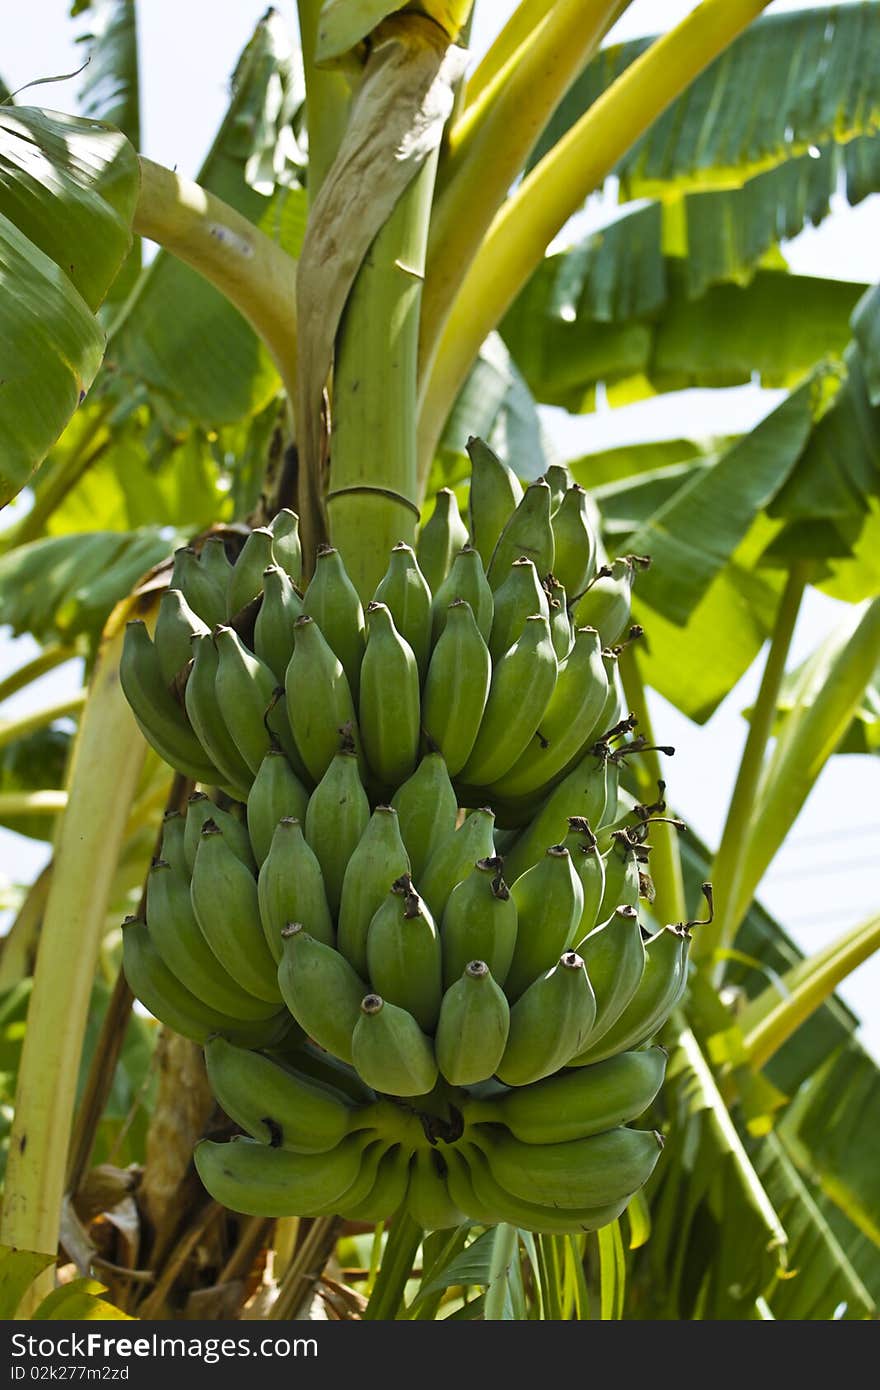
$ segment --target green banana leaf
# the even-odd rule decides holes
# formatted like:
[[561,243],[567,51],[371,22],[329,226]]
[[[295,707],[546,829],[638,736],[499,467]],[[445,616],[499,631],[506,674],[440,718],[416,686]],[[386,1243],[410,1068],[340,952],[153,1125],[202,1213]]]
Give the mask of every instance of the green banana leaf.
[[105,339],[95,315],[128,252],[138,185],[137,159],[124,135],[87,121],[32,108],[15,107],[0,111],[0,381],[3,389],[0,416],[0,507],[17,494],[59,435],[92,384],[102,360]]
[[866,385],[870,403],[874,406],[880,405],[880,286],[875,286],[862,299],[856,307],[852,319],[853,336],[860,352],[864,368]]
[[[825,669],[834,652],[839,649],[840,640],[837,634],[831,633],[806,660],[785,674],[781,685],[773,731],[773,736],[779,736],[787,718],[797,706],[801,708],[812,702],[815,693],[810,680],[810,672],[815,669]],[[837,747],[835,753],[877,754],[880,750],[880,664],[865,689],[861,703],[852,722]],[[750,717],[752,712],[751,707],[743,712],[746,718]]]
[[[63,787],[72,737],[70,732],[54,727],[36,730],[26,737],[0,747],[0,793],[28,791]],[[1,818],[4,828],[34,839],[48,841],[52,839],[55,826],[55,816],[26,816]]]
[[[75,1280],[55,1290],[44,1298],[30,1316],[40,1320],[134,1320],[98,1295],[107,1291],[104,1286],[92,1280],[83,1278]],[[25,1296],[36,1279],[55,1262],[54,1256],[0,1246],[0,1315],[6,1320],[14,1319]]]

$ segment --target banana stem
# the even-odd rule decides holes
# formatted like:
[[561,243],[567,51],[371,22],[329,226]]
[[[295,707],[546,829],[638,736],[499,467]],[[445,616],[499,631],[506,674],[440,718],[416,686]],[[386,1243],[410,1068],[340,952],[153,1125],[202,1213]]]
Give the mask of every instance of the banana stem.
[[424,1234],[421,1228],[405,1208],[400,1208],[390,1225],[381,1264],[371,1296],[363,1314],[365,1320],[394,1320],[404,1312],[403,1303],[406,1285],[411,1276],[417,1253]]
[[[662,922],[672,923],[687,921],[687,908],[679,846],[675,826],[659,821],[652,829],[652,876],[656,893],[654,911]],[[639,731],[646,737],[648,745],[656,744],[652,727],[645,688],[635,650],[630,645],[621,652],[618,664],[626,695],[628,707],[637,718]],[[663,775],[659,752],[650,746],[639,756],[637,776],[649,801]]]
[[495,327],[543,257],[548,244],[635,141],[709,63],[730,44],[766,6],[770,0],[704,0],[680,24],[659,39],[624,71],[520,184],[496,216],[455,297],[437,344],[423,342],[423,360],[426,366],[421,387],[419,469],[424,484],[446,418],[487,334]]
[[21,816],[40,815],[51,814],[65,810],[68,804],[68,791],[61,789],[48,789],[43,790],[0,793],[0,820]]
[[[711,872],[715,894],[716,914],[714,922],[701,930],[694,940],[694,960],[709,960],[719,948],[730,948],[741,919],[737,906],[751,823],[768,743],[773,729],[778,699],[787,659],[810,570],[809,561],[797,561],[790,569],[779,607],[743,754],[720,843]],[[723,960],[714,965],[718,975],[723,971]]]
[[5,993],[33,974],[36,952],[52,875],[51,859],[41,871],[30,887],[8,932],[0,941],[0,994]]
[[339,329],[335,367],[330,490],[327,501],[331,538],[343,557],[350,576],[363,601],[370,598],[385,571],[392,546],[399,541],[413,542],[418,516],[418,492],[416,476],[416,370],[419,318],[428,224],[437,158],[436,152],[429,157],[399,199],[389,219],[376,236],[357,275]]
[[83,707],[86,701],[87,691],[83,689],[70,696],[42,708],[19,719],[6,721],[0,727],[0,748],[6,747],[11,743],[51,724],[56,720],[78,713]]
[[520,4],[514,9],[506,23],[483,56],[467,83],[465,94],[465,108],[474,105],[502,70],[508,66],[554,6],[556,0],[520,0]]
[[317,67],[314,58],[318,24],[323,0],[298,0],[297,4],[306,89],[306,108],[309,150],[308,180],[307,189],[311,205],[337,153],[348,119],[351,96],[350,87],[342,72]]
[[38,655],[0,681],[0,704],[4,701],[39,679],[45,674],[79,655],[74,644],[55,643],[45,647]]
[[489,1272],[489,1280],[486,1290],[484,1306],[484,1321],[503,1319],[505,1302],[508,1286],[510,1269],[518,1251],[518,1231],[515,1227],[506,1223],[502,1223],[497,1226]]

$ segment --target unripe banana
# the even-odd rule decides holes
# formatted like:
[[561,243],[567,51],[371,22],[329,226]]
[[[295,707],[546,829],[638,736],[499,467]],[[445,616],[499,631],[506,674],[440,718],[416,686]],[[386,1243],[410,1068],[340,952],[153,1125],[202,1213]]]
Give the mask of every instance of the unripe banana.
[[484,567],[488,568],[496,543],[509,518],[522,500],[523,488],[515,474],[485,442],[475,436],[467,440],[466,448],[471,461],[471,473],[468,512],[471,544],[479,551]]
[[294,624],[303,613],[303,601],[286,572],[278,565],[271,565],[263,572],[263,599],[254,626],[254,650],[257,657],[269,667],[275,677],[276,685],[283,685],[294,647]]
[[315,853],[321,868],[328,902],[332,914],[336,916],[340,903],[343,881],[348,863],[370,820],[369,800],[360,779],[357,756],[352,747],[337,753],[324,776],[309,799],[304,824],[305,838]]
[[563,464],[552,464],[545,471],[544,478],[551,490],[551,515],[555,515],[559,508],[566,493],[573,483],[571,475],[567,467]]
[[490,808],[482,807],[472,812],[455,832],[439,844],[432,854],[421,877],[420,890],[436,920],[442,917],[449,897],[456,885],[468,876],[477,860],[491,858],[494,853],[493,831],[494,827],[494,814]]
[[365,1196],[356,1194],[354,1185],[345,1196],[340,1206],[340,1214],[349,1220],[376,1222],[389,1217],[399,1209],[406,1197],[409,1179],[410,1152],[398,1144],[387,1150],[383,1143],[377,1143],[365,1155],[365,1163],[370,1160],[370,1187]]
[[605,649],[602,654],[603,665],[606,675],[606,697],[601,710],[589,735],[590,739],[595,741],[617,725],[626,715],[625,698],[619,672],[617,651]]
[[302,555],[298,527],[298,515],[290,509],[285,508],[278,512],[269,524],[269,529],[272,534],[272,549],[274,562],[284,570],[293,583],[298,586],[301,582],[302,570]]
[[253,1050],[241,1049],[219,1036],[208,1040],[204,1049],[208,1078],[212,1091],[226,1113],[252,1137],[264,1143],[302,1153],[326,1153],[340,1143],[357,1120],[358,1111],[330,1091],[296,1073],[294,1069]]
[[547,580],[550,631],[558,663],[563,663],[569,655],[574,644],[575,635],[567,605],[567,597],[565,588],[557,583],[552,575]]
[[[225,621],[226,609],[225,575],[221,583],[215,566],[204,564],[191,545],[175,550],[170,586],[182,592],[191,610],[212,630],[216,624]],[[203,555],[207,550],[208,541],[203,548]]]
[[193,663],[184,688],[184,702],[190,723],[206,753],[217,767],[224,789],[231,791],[238,800],[246,800],[252,779],[252,773],[227,727],[218,707],[216,693],[216,680],[219,661],[218,653],[211,635],[195,634],[192,644]]
[[120,683],[140,729],[147,741],[164,760],[177,770],[194,780],[215,786],[225,780],[204,751],[196,735],[189,726],[183,711],[163,681],[156,651],[143,622],[135,619],[127,624],[120,666]]
[[437,1022],[442,994],[442,966],[440,941],[434,920],[426,904],[414,889],[409,874],[404,874],[394,882],[370,922],[367,937],[367,963],[371,986],[388,1002],[407,1010],[425,1032],[432,1032]]
[[204,793],[195,791],[187,800],[187,811],[184,829],[184,853],[187,874],[192,874],[203,828],[210,819],[221,832],[228,847],[252,873],[256,868],[247,829],[236,816],[221,808]]
[[280,1004],[275,964],[267,945],[261,924],[256,883],[252,874],[231,849],[217,826],[208,820],[202,830],[193,868],[191,886],[192,905],[199,927],[216,957],[232,977],[257,998]]
[[469,603],[459,598],[450,604],[448,621],[432,653],[422,701],[422,724],[429,742],[442,754],[450,775],[454,776],[461,770],[470,755],[479,730],[489,693],[492,671],[489,651],[478,628]]
[[524,556],[513,561],[504,580],[494,592],[494,614],[488,643],[493,663],[497,663],[504,654],[511,648],[521,635],[528,617],[537,614],[549,617],[550,610],[546,593],[533,562]]
[[222,625],[215,629],[214,638],[218,656],[218,663],[215,686],[217,706],[227,728],[252,774],[256,774],[262,761],[273,743],[265,715],[276,700],[277,681],[270,668],[248,651],[233,628]]
[[171,866],[175,873],[186,876],[188,869],[184,848],[185,826],[185,817],[180,811],[172,810],[163,815],[161,848],[159,857]]
[[272,1046],[282,1040],[290,1025],[290,1019],[283,1008],[264,1020],[245,1021],[228,1017],[197,998],[166,965],[151,940],[146,924],[130,917],[123,925],[123,969],[132,992],[157,1019],[179,1034],[201,1044],[212,1034],[221,1033],[244,1047]]
[[377,806],[345,869],[339,906],[337,928],[337,947],[360,976],[367,977],[367,935],[372,917],[386,899],[392,883],[410,870],[410,860],[400,834],[397,811],[387,806]]
[[197,923],[191,903],[188,875],[179,873],[163,860],[156,860],[150,869],[147,880],[147,923],[150,939],[166,966],[197,999],[229,1020],[255,1021],[264,1020],[278,1014],[278,1005],[253,996],[225,970],[209,946]]
[[591,1041],[570,1059],[568,1065],[575,1066],[591,1065],[617,1053],[637,1046],[653,1037],[683,995],[687,981],[690,934],[687,928],[680,926],[666,926],[645,943],[645,967],[638,987],[614,1024],[597,1040]]
[[517,932],[514,954],[505,982],[505,988],[509,998],[514,1001],[542,974],[551,969],[575,939],[581,919],[584,899],[583,889],[567,848],[561,844],[549,847],[541,861],[515,880],[510,889],[517,915]]
[[216,619],[210,619],[203,615],[205,621],[212,628],[225,619],[225,598],[231,573],[233,567],[228,557],[224,540],[218,535],[209,535],[204,542],[199,553],[199,564],[202,575],[216,587],[222,599]]
[[612,845],[605,856],[605,886],[597,917],[598,922],[607,921],[619,906],[637,908],[641,885],[640,864],[637,845],[625,830],[612,833]]
[[542,478],[528,486],[521,501],[507,522],[493,552],[487,575],[491,587],[496,590],[506,577],[514,560],[521,556],[532,559],[540,577],[554,570],[554,542],[550,511],[551,489]]
[[388,570],[373,595],[373,600],[388,607],[398,633],[412,648],[419,670],[420,680],[424,681],[431,653],[432,599],[431,591],[419,566],[413,548],[401,541],[392,548]]
[[493,791],[504,797],[515,797],[529,794],[548,784],[568,767],[583,749],[588,736],[603,708],[607,692],[607,682],[598,635],[594,629],[583,628],[577,631],[571,653],[560,666],[556,682],[535,734],[514,766],[493,785]]
[[630,1003],[640,985],[646,961],[644,944],[637,911],[629,907],[621,907],[606,922],[590,931],[577,947],[584,960],[597,1000],[596,1018],[586,1045],[592,1047],[607,1033]]
[[458,809],[458,803],[445,762],[440,754],[434,753],[424,757],[411,777],[399,787],[392,798],[391,805],[397,811],[400,834],[410,859],[410,870],[415,880],[420,881],[428,861],[437,849],[454,834]]
[[557,663],[546,617],[536,616],[527,618],[522,635],[495,666],[485,712],[471,755],[462,771],[462,780],[472,786],[484,786],[495,782],[511,768],[525,750],[536,731],[556,683]]
[[460,515],[457,500],[454,493],[448,487],[437,491],[434,509],[430,518],[420,529],[416,549],[419,566],[432,593],[436,593],[449,570],[454,556],[468,543],[468,533]]
[[358,734],[355,710],[350,687],[341,662],[329,646],[316,622],[306,614],[295,623],[295,648],[285,678],[286,701],[290,724],[297,748],[310,775],[316,783],[320,780],[338,750],[341,733],[346,730],[357,740]]
[[545,1204],[520,1198],[501,1185],[482,1148],[471,1143],[464,1146],[461,1158],[467,1165],[472,1191],[481,1211],[490,1213],[489,1225],[504,1221],[523,1229],[546,1234],[560,1234],[586,1232],[598,1229],[616,1219],[627,1204],[626,1198],[608,1204],[573,1209],[559,1204]]
[[369,630],[361,674],[360,727],[364,751],[369,765],[383,786],[396,788],[413,773],[417,761],[420,736],[420,704],[418,667],[412,649],[396,630],[389,609],[383,604],[371,603],[368,607]]
[[597,541],[590,522],[587,501],[587,492],[576,483],[566,490],[552,521],[555,549],[553,571],[556,578],[572,596],[581,594],[594,575],[596,567]]
[[237,558],[230,574],[226,592],[226,622],[230,621],[261,593],[263,584],[262,576],[266,568],[273,563],[273,543],[272,534],[266,527],[259,527],[250,532]]
[[542,858],[547,845],[563,842],[567,831],[569,818],[575,815],[598,827],[601,822],[608,792],[609,759],[607,749],[589,750],[575,767],[550,793],[506,855],[505,860],[508,879],[513,881]]
[[315,571],[306,590],[303,608],[305,613],[317,623],[326,641],[343,666],[354,702],[358,700],[361,664],[363,659],[366,638],[364,613],[359,596],[346,570],[340,553],[331,546],[321,545],[318,549]]
[[496,856],[478,860],[469,874],[454,887],[447,900],[441,923],[441,939],[445,988],[450,988],[460,978],[468,963],[476,959],[486,962],[495,981],[504,986],[513,957],[517,934],[517,908],[501,873],[502,860]]
[[[311,1080],[338,1096],[345,1103],[352,1102],[366,1113],[368,1109],[372,1117],[375,1113],[377,1102],[376,1094],[358,1075],[353,1067],[302,1036],[302,1031],[298,1030],[299,1036],[293,1045],[273,1050],[283,1063],[290,1065],[307,1080]],[[395,1116],[399,1113],[395,1106]],[[392,1138],[396,1132],[392,1129]]]
[[281,819],[294,819],[303,823],[308,803],[308,792],[293,770],[282,749],[270,748],[260,766],[247,799],[247,828],[257,866],[262,866],[268,856],[275,831]]
[[502,1131],[481,1128],[471,1131],[471,1141],[483,1151],[495,1180],[516,1198],[549,1206],[560,1206],[572,1209],[605,1206],[630,1196],[647,1182],[659,1158],[663,1142],[659,1133],[618,1127],[583,1139],[551,1144],[525,1144]]
[[[581,917],[574,940],[575,944],[582,940],[597,922],[605,885],[605,862],[598,848],[597,838],[593,834],[587,821],[579,817],[569,817],[569,830],[563,842],[571,856],[572,864],[580,880],[584,895]],[[589,962],[585,962],[589,973]]]
[[314,852],[305,840],[301,823],[297,819],[282,818],[277,825],[271,841],[269,852],[260,870],[257,887],[259,912],[265,939],[276,963],[282,959],[282,933],[289,922],[301,922],[311,937],[330,947],[334,945],[334,928],[320,864]]
[[278,968],[278,982],[287,1007],[308,1036],[333,1055],[346,1062],[352,1063],[352,1033],[367,986],[338,951],[313,937],[299,922],[292,922],[282,931],[283,953]]
[[468,1099],[463,1105],[466,1124],[503,1124],[519,1141],[530,1144],[555,1144],[588,1137],[628,1123],[644,1113],[659,1091],[665,1075],[667,1055],[662,1048],[655,1047],[640,1051],[623,1052],[594,1066],[550,1076],[530,1086],[514,1088],[498,1096],[483,1100]]
[[447,1168],[443,1155],[434,1148],[418,1148],[412,1157],[409,1166],[409,1182],[406,1193],[407,1210],[423,1231],[444,1230],[458,1226],[466,1219],[464,1214],[453,1201],[449,1193],[446,1180]]
[[[595,1020],[596,1000],[581,957],[574,952],[564,952],[555,967],[535,980],[522,994],[511,1009],[508,1041],[496,1074],[506,1085],[523,1087],[558,1070],[580,1052]],[[585,1200],[570,1205],[589,1205]]]
[[432,606],[432,642],[436,644],[446,625],[449,606],[455,600],[463,600],[470,605],[476,624],[484,641],[488,640],[493,624],[494,606],[492,592],[487,580],[479,554],[472,546],[465,546],[454,558],[448,574],[435,593]]
[[599,631],[603,647],[612,647],[624,633],[630,621],[632,586],[634,579],[634,565],[631,556],[614,559],[610,566],[603,566],[585,592],[577,597],[579,591],[569,588],[569,593],[576,596],[573,602],[573,618],[577,626],[593,626]]
[[431,1040],[421,1030],[415,1018],[405,1009],[385,1001],[374,992],[364,995],[352,1037],[352,1056],[355,1067],[364,1080],[376,1090],[389,1095],[414,1096],[425,1094],[432,1090],[437,1080],[438,1071]]
[[203,1184],[213,1198],[229,1209],[249,1215],[281,1217],[322,1215],[333,1212],[361,1175],[365,1149],[374,1141],[367,1133],[349,1136],[328,1153],[303,1154],[269,1146],[241,1137],[224,1144],[202,1139],[194,1150],[195,1166]]
[[155,629],[155,646],[163,681],[170,686],[176,677],[188,664],[192,655],[192,637],[197,634],[209,635],[210,629],[191,609],[182,592],[177,589],[167,589],[160,600]]
[[510,1023],[510,1010],[505,994],[493,977],[487,964],[481,960],[471,960],[459,979],[446,990],[441,1003],[435,1038],[435,1053],[441,1075],[454,1086],[466,1086],[486,1080],[495,1072],[505,1051]]

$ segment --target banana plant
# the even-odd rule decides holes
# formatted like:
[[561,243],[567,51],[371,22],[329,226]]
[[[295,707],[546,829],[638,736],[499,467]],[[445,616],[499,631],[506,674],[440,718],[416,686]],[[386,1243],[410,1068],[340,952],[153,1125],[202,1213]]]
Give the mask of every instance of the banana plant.
[[[331,542],[364,605],[382,580],[392,546],[413,546],[439,487],[466,503],[472,437],[486,438],[525,484],[553,467],[538,408],[592,409],[598,390],[619,408],[646,394],[753,380],[787,395],[750,434],[699,444],[683,438],[570,460],[608,553],[652,557],[635,582],[632,613],[647,639],[619,653],[624,690],[647,747],[623,774],[627,795],[648,806],[673,778],[654,746],[647,692],[657,691],[701,723],[764,648],[763,676],[722,838],[714,852],[666,822],[654,826],[650,918],[658,925],[692,921],[702,882],[714,882],[716,917],[696,930],[689,988],[660,1037],[670,1054],[668,1081],[649,1114],[666,1139],[662,1162],[624,1215],[587,1234],[535,1234],[510,1222],[426,1231],[402,1212],[389,1227],[322,1215],[304,1232],[294,1215],[226,1216],[201,1188],[189,1155],[209,1124],[211,1102],[195,1045],[164,1030],[161,1083],[143,1138],[143,1244],[113,1245],[100,1273],[121,1309],[139,1316],[233,1315],[271,1246],[275,1276],[248,1314],[294,1317],[319,1293],[338,1316],[377,1318],[818,1318],[875,1316],[880,1287],[877,1178],[867,1120],[878,1121],[880,1079],[834,989],[879,943],[875,918],[806,959],[756,901],[761,881],[828,758],[853,747],[875,748],[880,619],[875,551],[880,380],[880,302],[871,287],[790,274],[779,241],[823,217],[841,180],[852,203],[879,189],[876,0],[761,16],[768,0],[704,0],[668,33],[622,44],[605,42],[628,0],[520,0],[476,66],[467,71],[472,4],[298,0],[300,49],[274,12],[262,18],[235,71],[229,110],[194,182],[140,156],[135,0],[92,0],[74,7],[93,56],[77,117],[7,101],[0,112],[1,377],[19,383],[0,411],[3,503],[28,486],[32,505],[0,535],[0,620],[41,647],[0,689],[10,699],[73,655],[85,660],[83,694],[0,726],[0,821],[54,841],[50,869],[27,889],[0,965],[14,1024],[29,998],[8,1147],[1,1238],[35,1260],[21,1291],[33,1308],[48,1288],[58,1247],[87,1274],[96,1257],[94,1216],[132,1199],[94,1163],[117,1155],[135,1114],[97,1142],[132,1013],[112,911],[135,904],[169,814],[192,790],[150,755],[118,686],[123,624],[132,617],[154,624],[176,550],[218,535],[235,552],[285,508],[298,512],[310,604]],[[862,606],[801,672],[787,671],[794,627],[809,586]],[[557,251],[570,218],[613,179],[622,205],[608,226]],[[85,1047],[97,965],[112,990],[96,1043]],[[67,769],[46,750],[67,715],[79,723]],[[211,1303],[186,1265],[193,1249],[211,1252]],[[318,1280],[333,1252],[343,1268],[366,1268],[367,1282]],[[143,268],[140,237],[162,248]],[[149,1250],[152,1286],[138,1266]]]

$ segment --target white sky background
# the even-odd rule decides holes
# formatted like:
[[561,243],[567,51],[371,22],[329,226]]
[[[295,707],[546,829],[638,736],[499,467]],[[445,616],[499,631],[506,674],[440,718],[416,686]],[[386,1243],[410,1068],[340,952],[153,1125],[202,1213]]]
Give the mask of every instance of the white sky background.
[[[831,760],[799,818],[794,831],[765,879],[760,898],[809,952],[880,908],[880,888],[875,871],[880,843],[880,760],[849,756]],[[195,176],[228,102],[228,78],[266,3],[261,0],[139,0],[143,153],[190,176]],[[667,776],[677,809],[710,844],[718,841],[746,734],[740,712],[754,698],[761,669],[760,661],[751,669],[705,727],[695,726],[658,698],[653,715],[658,736],[678,749]],[[747,387],[723,392],[689,392],[581,417],[546,411],[547,426],[563,459],[617,443],[667,436],[731,433],[751,428],[779,396]],[[854,210],[840,205],[820,228],[806,231],[785,249],[796,272],[869,282],[880,278],[880,197],[874,196]],[[34,78],[74,70],[85,56],[72,40],[78,26],[68,19],[70,0],[30,0],[6,16],[0,72],[12,90]],[[840,992],[864,1021],[862,1040],[880,1058],[880,956],[853,973]],[[619,40],[665,29],[694,8],[693,0],[635,0],[612,34]],[[836,623],[841,606],[815,593],[806,604],[794,640],[791,663],[799,662]],[[0,879],[29,880],[48,855],[44,846],[0,830]],[[471,48],[478,55],[513,7],[511,0],[478,0]],[[75,673],[60,671],[9,702],[2,713],[11,714],[64,693]],[[77,80],[23,93],[19,100],[75,111]],[[33,653],[31,640],[0,637],[0,677]],[[806,8],[820,0],[775,0],[768,12]],[[294,0],[279,0],[275,7],[295,26]]]

